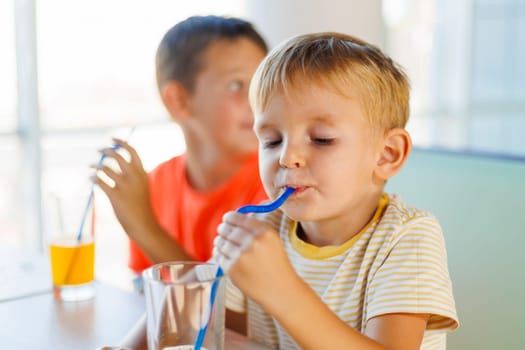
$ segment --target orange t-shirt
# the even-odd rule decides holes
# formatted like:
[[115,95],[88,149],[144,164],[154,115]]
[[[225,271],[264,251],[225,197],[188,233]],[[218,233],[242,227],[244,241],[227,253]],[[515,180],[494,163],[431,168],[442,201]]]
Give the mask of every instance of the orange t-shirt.
[[[222,219],[223,214],[228,211],[233,210],[243,205],[259,203],[267,198],[259,177],[257,155],[253,154],[233,177],[217,188],[210,191],[200,192],[193,189],[190,185],[186,176],[185,163],[185,155],[175,157],[159,165],[149,174],[151,203],[153,211],[162,228],[168,232],[195,260],[206,261],[211,257],[216,230]],[[130,240],[130,246],[129,267],[138,273],[153,264],[135,243]]]

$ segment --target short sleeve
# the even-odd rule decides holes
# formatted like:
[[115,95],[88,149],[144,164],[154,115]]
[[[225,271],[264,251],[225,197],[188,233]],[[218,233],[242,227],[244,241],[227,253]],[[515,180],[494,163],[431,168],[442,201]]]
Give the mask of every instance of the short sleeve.
[[421,313],[431,314],[427,327],[427,333],[441,333],[458,328],[458,322],[447,263],[447,255],[441,227],[433,216],[426,216],[413,219],[406,223],[395,236],[381,265],[373,276],[368,288],[366,301],[367,309],[367,321],[376,316],[392,313]]

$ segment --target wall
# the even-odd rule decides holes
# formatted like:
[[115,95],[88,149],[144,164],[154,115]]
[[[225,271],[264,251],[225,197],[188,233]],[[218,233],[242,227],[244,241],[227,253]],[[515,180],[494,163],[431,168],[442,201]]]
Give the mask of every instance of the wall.
[[369,0],[365,1],[355,0],[326,0],[322,1],[310,0],[288,0],[284,1],[276,0],[256,1],[246,1],[246,17],[253,21],[272,47],[283,40],[294,35],[318,31],[339,31],[357,36],[381,47],[384,42],[382,15],[380,0]]
[[525,342],[524,322],[525,306],[523,299],[525,295],[525,225],[524,212],[525,187],[523,183],[525,176],[525,160],[517,161],[415,150],[401,172],[387,183],[387,191],[398,193],[409,203],[428,210],[437,216],[443,228],[447,246],[449,265],[461,327],[448,338],[448,350],[478,349],[522,349]]

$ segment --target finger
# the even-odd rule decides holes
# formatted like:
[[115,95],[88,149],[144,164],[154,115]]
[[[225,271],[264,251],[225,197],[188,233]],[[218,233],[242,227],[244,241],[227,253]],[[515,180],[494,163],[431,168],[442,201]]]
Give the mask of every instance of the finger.
[[235,211],[229,211],[224,214],[222,218],[223,222],[230,224],[230,225],[239,226],[240,223],[243,222],[245,215],[239,213]]
[[231,233],[228,233],[228,237],[236,241],[240,244],[245,240],[245,237],[238,237],[237,234],[246,232],[250,234],[250,238],[247,242],[243,243],[243,246],[250,243],[254,236],[257,236],[266,232],[274,231],[277,235],[277,232],[273,229],[266,223],[258,220],[256,216],[242,214],[235,212],[228,212],[223,217],[224,223],[230,226],[234,227]]
[[124,147],[124,145],[128,144],[126,143],[128,142],[120,138],[116,137],[112,137],[112,142],[120,147]]
[[219,253],[217,255],[217,262],[218,264],[224,272],[226,275],[230,271],[232,266],[233,266],[234,262]]
[[124,157],[124,156],[112,148],[106,148],[100,151],[100,152],[104,154],[106,157],[113,158],[117,163],[120,169],[120,170],[123,174],[128,173],[132,171],[130,164]]
[[235,227],[225,223],[220,223],[217,229],[218,234],[223,237],[227,239],[232,241],[237,244],[240,245],[242,238],[243,233],[238,230],[235,229]]
[[218,249],[220,253],[230,258],[237,256],[241,253],[235,251],[239,251],[239,246],[234,243],[227,240],[220,236],[217,236],[214,240],[214,246]]
[[117,144],[122,148],[127,151],[130,157],[130,163],[134,165],[136,167],[140,167],[140,169],[144,169],[140,158],[135,148],[130,145],[126,141],[120,140],[122,139],[113,138],[113,141]]
[[240,255],[241,254],[235,254],[231,255],[230,256],[231,252],[224,252],[221,247],[222,246],[215,246],[213,252],[216,261],[226,274],[227,272],[234,266],[238,259]]
[[250,230],[261,222],[261,221],[257,219],[255,215],[249,214],[242,214],[235,211],[231,211],[223,214],[223,222],[227,223],[233,226],[237,226],[246,229]]
[[90,178],[90,180],[94,183],[109,197],[113,189],[114,188],[110,186],[96,175],[92,175]]
[[243,237],[237,242],[239,243],[226,239],[221,236],[217,236],[214,242],[215,245],[221,254],[225,256],[234,263],[244,252],[248,247],[250,247],[254,239],[254,235],[248,233],[241,236]]
[[109,167],[105,165],[101,165],[98,164],[90,166],[95,169],[96,169],[97,173],[100,172],[104,173],[105,175],[115,182],[122,181],[120,180],[124,177],[121,174],[115,171]]
[[[221,253],[219,247],[215,244],[214,247],[212,251],[212,258],[214,261],[214,263],[218,264],[224,272],[226,274],[229,270],[229,265],[228,268],[226,263],[225,265],[225,262],[228,258]],[[214,243],[215,243],[218,237],[216,237],[214,241]]]
[[215,245],[212,250],[212,258],[208,261],[212,263],[218,264],[218,257],[220,254],[218,249]]
[[255,231],[251,231],[245,230],[241,228],[232,226],[224,223],[221,223],[218,228],[219,237],[222,237],[227,240],[234,244],[239,248],[241,252],[245,250],[248,246],[250,246],[253,241],[254,237],[258,233]]

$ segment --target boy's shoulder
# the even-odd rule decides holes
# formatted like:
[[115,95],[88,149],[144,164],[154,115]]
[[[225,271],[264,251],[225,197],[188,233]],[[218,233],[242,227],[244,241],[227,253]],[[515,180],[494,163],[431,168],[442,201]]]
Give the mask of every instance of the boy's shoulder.
[[442,235],[442,229],[436,217],[431,213],[425,210],[404,202],[400,195],[396,194],[385,194],[388,198],[388,203],[384,210],[384,212],[376,226],[376,231],[383,232],[390,236],[393,241],[407,235],[425,236]]
[[384,194],[388,199],[388,203],[385,209],[385,215],[388,214],[393,217],[397,218],[402,222],[420,219],[421,218],[436,219],[433,214],[425,210],[407,203],[403,200],[401,196],[397,194],[386,193]]
[[154,174],[163,173],[167,173],[175,171],[184,167],[185,161],[185,154],[180,154],[182,155],[175,156],[169,159],[162,162],[153,168],[153,170],[149,173]]
[[148,173],[148,176],[150,184],[150,189],[157,188],[162,192],[172,193],[171,190],[185,181],[185,172],[184,168],[185,160],[185,155],[179,155],[161,163]]

